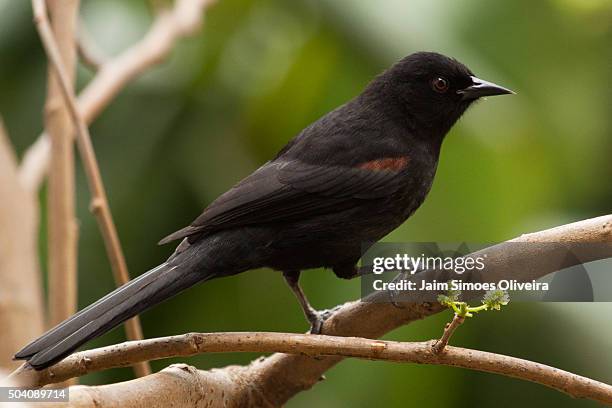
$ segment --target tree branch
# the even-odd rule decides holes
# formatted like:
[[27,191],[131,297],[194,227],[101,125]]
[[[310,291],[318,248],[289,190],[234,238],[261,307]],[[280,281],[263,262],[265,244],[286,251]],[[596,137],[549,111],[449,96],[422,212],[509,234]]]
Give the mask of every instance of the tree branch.
[[[140,361],[215,352],[278,352],[316,357],[329,355],[374,360],[426,364],[447,365],[498,374],[542,384],[577,398],[586,398],[605,403],[612,403],[612,386],[545,365],[517,358],[481,351],[447,346],[441,354],[435,350],[435,341],[423,342],[403,342],[372,340],[364,338],[282,333],[254,333],[195,333],[126,343],[79,353],[69,357],[55,366],[39,372],[30,369],[21,372],[18,380],[25,381],[30,374],[35,385],[40,386],[61,380],[113,367],[121,367]],[[138,393],[138,384],[132,381],[131,393]]]
[[[558,270],[578,264],[612,257],[612,214],[569,224],[546,230],[525,235],[483,250],[488,254],[487,263],[487,273],[503,273],[505,277],[512,276],[516,268],[529,268],[537,279]],[[396,328],[427,317],[447,309],[438,303],[418,303],[404,304],[401,309],[388,302],[383,293],[376,293],[360,301],[349,302],[337,308],[323,326],[323,333],[330,335],[377,338]],[[246,374],[252,383],[262,394],[268,396],[273,405],[281,406],[297,393],[308,389],[318,382],[324,373],[343,359],[336,356],[313,359],[305,356],[281,354],[275,354],[250,365]],[[582,245],[586,243],[606,243],[606,245],[597,245],[597,250],[584,254],[580,260],[576,258],[565,258],[561,261],[551,262],[551,253],[556,250],[554,245],[515,246],[515,242],[550,243],[561,243]]]
[[0,368],[14,369],[19,364],[11,359],[14,351],[43,331],[43,301],[38,261],[38,196],[23,188],[17,175],[17,161],[11,144],[0,117],[0,196],[2,200],[0,215],[0,293],[0,328],[4,329],[0,337]]
[[[612,401],[610,386],[532,362],[478,351],[447,346],[440,354],[433,349],[435,342],[413,343],[400,343],[328,336],[377,337],[399,326],[446,309],[440,304],[407,304],[401,309],[376,297],[385,295],[377,293],[362,301],[350,302],[339,307],[326,322],[323,329],[327,336],[296,335],[267,333],[259,334],[193,334],[119,345],[76,354],[46,371],[36,372],[30,369],[20,369],[13,375],[27,383],[36,385],[113,366],[129,365],[132,360],[161,358],[177,355],[189,355],[201,352],[241,351],[280,352],[269,357],[259,359],[245,367],[229,367],[208,372],[193,372],[185,382],[185,377],[168,376],[168,370],[135,381],[99,387],[79,387],[71,394],[79,401],[95,396],[98,402],[118,397],[118,392],[123,392],[123,406],[130,406],[131,397],[137,396],[139,403],[146,401],[150,407],[160,406],[162,400],[156,402],[157,393],[146,393],[150,389],[170,389],[170,381],[176,387],[172,393],[172,400],[181,401],[197,397],[202,401],[210,399],[212,394],[224,393],[224,401],[239,405],[243,402],[258,401],[259,406],[280,406],[297,393],[313,386],[325,371],[346,357],[352,357],[450,365],[513,376],[547,385],[577,397],[588,397],[600,401]],[[522,236],[520,240],[530,242],[605,243],[602,248],[584,253],[582,259],[568,258],[552,264],[543,250],[554,251],[554,246],[532,246],[537,250],[529,251],[529,247],[513,245],[515,239],[487,249],[489,267],[487,271],[495,272],[515,267],[519,261],[531,263],[541,276],[583,262],[612,257],[612,216],[608,215]],[[182,368],[178,372],[189,372],[194,370]]]
[[[7,377],[8,373],[0,369],[0,388],[16,388],[20,385],[16,383],[9,377]],[[22,402],[17,406],[20,408],[33,408],[35,404],[27,402]],[[3,402],[0,406],[5,407],[9,407],[11,408],[17,405],[16,403]]]
[[51,144],[48,136],[44,132],[24,153],[20,167],[18,169],[18,175],[20,182],[24,189],[36,193],[42,184],[47,174],[50,163],[50,156]]
[[[72,82],[63,63],[57,43],[51,30],[47,16],[45,0],[32,0],[34,12],[34,19],[46,53],[53,68],[53,76],[57,79],[58,87],[76,131],[76,139],[82,159],[92,196],[90,207],[95,216],[101,231],[117,286],[127,283],[129,279],[127,267],[118,236],[113,220],[88,128],[78,111],[72,87]],[[60,274],[61,268],[56,271],[56,295],[52,299],[64,297],[69,298],[68,302],[76,309],[76,276]],[[143,338],[139,321],[136,317],[125,322],[128,339],[136,340]],[[62,310],[55,317],[51,323],[56,324],[73,314],[77,310]],[[151,372],[148,363],[139,363],[134,367],[138,375],[147,375]],[[74,45],[74,30],[67,33],[70,42]],[[67,132],[64,136],[68,138],[71,151],[72,137]],[[76,249],[73,262],[76,270]],[[51,242],[58,238],[52,235]],[[52,212],[52,218],[58,215]],[[60,246],[65,242],[59,241]],[[57,3],[63,5],[62,0]],[[76,12],[73,19],[76,20]],[[58,265],[64,267],[68,265]]]
[[[106,62],[102,65],[94,78],[85,88],[80,95],[78,101],[78,109],[86,123],[91,123],[121,90],[131,81],[151,67],[160,63],[168,56],[177,41],[182,38],[195,34],[200,28],[204,11],[213,4],[215,0],[176,0],[172,9],[160,10],[149,30],[142,40],[119,55]],[[20,170],[20,178],[27,183],[28,188],[34,190],[39,186],[48,168],[50,156],[50,148],[47,135],[43,133],[39,137],[25,153]]]
[[451,322],[446,324],[444,330],[442,337],[433,344],[433,349],[435,353],[441,353],[445,348],[447,346],[450,339],[457,327],[463,323],[465,319],[465,317],[454,314],[453,318]]
[[[73,129],[55,72],[57,64],[49,64],[47,97],[45,105],[45,127],[51,140],[51,159],[47,198],[49,215],[48,220],[48,324],[54,326],[75,313],[77,309],[77,262],[78,228],[75,212],[75,176],[74,171],[75,163],[73,149]],[[75,80],[75,70],[76,64],[74,39],[75,25],[79,4],[79,0],[52,0],[49,4],[52,21],[47,28],[49,36],[56,41],[57,58],[62,67],[65,81],[72,86]],[[47,11],[44,9],[44,18],[47,19]]]

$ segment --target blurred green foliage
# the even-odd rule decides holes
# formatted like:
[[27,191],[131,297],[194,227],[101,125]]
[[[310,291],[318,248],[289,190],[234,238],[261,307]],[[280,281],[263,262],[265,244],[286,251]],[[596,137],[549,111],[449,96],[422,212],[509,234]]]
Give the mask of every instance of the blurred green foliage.
[[[492,99],[470,109],[446,140],[437,177],[428,200],[412,219],[386,238],[391,241],[500,241],[521,233],[606,213],[612,209],[612,139],[610,75],[611,0],[552,0],[456,1],[430,0],[369,2],[365,0],[220,0],[208,15],[202,34],[181,42],[168,61],[129,86],[94,123],[91,129],[113,210],[133,277],[164,260],[173,248],[155,246],[158,239],[190,222],[206,204],[269,158],[305,125],[357,94],[373,76],[399,58],[417,50],[435,50],[458,58],[480,76],[517,90],[518,96]],[[327,380],[289,402],[289,407],[386,406],[552,406],[559,407],[592,406],[537,385],[503,377],[444,367],[400,365],[352,360],[344,362],[328,373]],[[610,304],[510,304],[502,313],[486,314],[459,328],[451,343],[532,359],[602,380],[612,382]],[[277,272],[260,270],[197,287],[142,316],[147,337],[195,331],[230,331],[248,330],[305,331],[302,313]],[[28,1],[0,0],[0,110],[18,152],[22,153],[41,131],[47,65],[32,23]],[[143,35],[152,17],[145,1],[83,0],[82,19],[103,49],[113,55]],[[80,221],[79,302],[82,307],[114,288],[98,229],[87,209],[89,195],[80,166],[78,170],[78,214]],[[303,279],[306,292],[316,306],[328,307],[359,296],[359,282],[340,281],[327,271],[308,271]],[[438,338],[450,316],[448,312],[395,331],[388,338],[406,340]],[[255,355],[201,355],[185,360],[202,368],[249,362]],[[91,374],[83,383],[102,383],[131,378],[130,369]],[[87,346],[99,346],[123,340],[123,330],[117,330]],[[45,193],[41,193],[42,214],[41,253],[45,253]],[[84,85],[93,75],[81,66],[78,84]],[[152,363],[159,370],[171,361]]]

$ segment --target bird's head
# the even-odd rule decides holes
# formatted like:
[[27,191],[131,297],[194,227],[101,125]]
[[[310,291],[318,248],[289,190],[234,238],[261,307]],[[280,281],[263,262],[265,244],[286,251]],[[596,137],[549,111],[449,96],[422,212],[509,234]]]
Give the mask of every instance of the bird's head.
[[511,90],[476,77],[472,71],[464,65],[456,60],[437,53],[427,52],[419,52],[410,55],[399,61],[373,81],[369,88],[371,94],[382,94],[383,99],[396,105],[398,111],[405,115],[416,129],[427,129],[430,135],[432,131],[437,135],[443,137],[452,126],[472,103],[482,97],[507,94],[514,94]]

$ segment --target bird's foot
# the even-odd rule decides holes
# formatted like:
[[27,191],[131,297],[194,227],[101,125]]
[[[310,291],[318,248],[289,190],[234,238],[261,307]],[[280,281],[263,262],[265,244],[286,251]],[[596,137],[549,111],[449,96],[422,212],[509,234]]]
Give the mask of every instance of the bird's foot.
[[331,310],[321,310],[319,311],[314,311],[308,318],[309,323],[310,321],[311,326],[309,332],[311,334],[321,334],[324,322],[331,316]]
[[308,314],[307,318],[311,325],[309,332],[311,334],[322,334],[322,330],[324,323],[339,307],[336,307],[332,309],[317,310],[313,310]]

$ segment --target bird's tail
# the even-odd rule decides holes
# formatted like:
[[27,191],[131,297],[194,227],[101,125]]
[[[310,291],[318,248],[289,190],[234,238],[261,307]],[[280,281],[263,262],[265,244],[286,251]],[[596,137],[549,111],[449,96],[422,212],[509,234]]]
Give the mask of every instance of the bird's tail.
[[50,330],[15,354],[14,358],[27,360],[32,367],[38,370],[46,368],[63,359],[83,344],[109,331],[126,320],[175,295],[201,280],[205,280],[206,276],[191,268],[181,265],[164,263],[120,287]]

